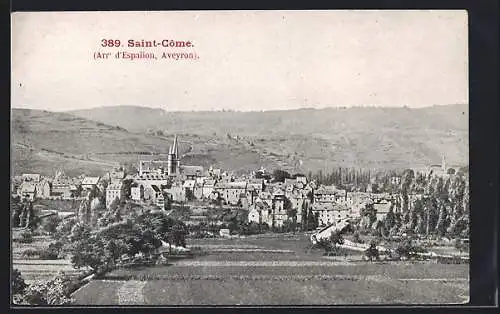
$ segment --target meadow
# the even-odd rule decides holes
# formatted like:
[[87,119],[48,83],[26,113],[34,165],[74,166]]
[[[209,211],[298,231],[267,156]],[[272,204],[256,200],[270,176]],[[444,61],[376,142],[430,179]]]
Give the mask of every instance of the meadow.
[[[208,254],[190,259],[170,261],[167,265],[117,269],[107,274],[103,280],[94,280],[73,295],[76,304],[108,305],[127,304],[168,305],[239,305],[376,304],[446,304],[467,302],[468,292],[468,265],[448,265],[426,262],[367,262],[351,261],[342,257],[332,260],[323,257],[321,250],[308,250],[306,236],[282,235],[268,238],[222,239],[191,240],[189,244],[207,250]],[[267,248],[267,252],[251,252],[257,248]],[[127,292],[134,296],[127,299]],[[218,250],[224,248],[224,253]]]

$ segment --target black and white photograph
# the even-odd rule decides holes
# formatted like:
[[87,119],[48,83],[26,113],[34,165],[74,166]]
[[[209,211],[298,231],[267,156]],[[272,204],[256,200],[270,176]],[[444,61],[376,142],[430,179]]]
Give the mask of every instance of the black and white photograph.
[[222,306],[441,305],[464,304],[470,301],[469,276],[469,90],[468,17],[467,10],[307,10],[227,11],[135,11],[11,12],[10,201],[11,306],[43,307],[48,306]]

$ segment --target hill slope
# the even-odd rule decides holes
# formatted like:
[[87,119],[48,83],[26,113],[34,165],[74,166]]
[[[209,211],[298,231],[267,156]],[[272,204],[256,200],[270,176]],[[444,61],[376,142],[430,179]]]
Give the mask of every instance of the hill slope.
[[[225,137],[228,133],[232,136],[248,137],[257,145],[261,139],[265,144],[265,148],[282,147],[286,155],[295,153],[307,160],[318,160],[371,167],[420,166],[432,163],[440,163],[442,154],[446,155],[447,160],[451,163],[468,163],[468,104],[429,107],[420,109],[359,107],[349,108],[308,109],[281,111],[251,112],[166,112],[162,110],[140,107],[105,107],[71,112],[73,114],[112,125],[116,125],[139,132],[150,130],[161,130],[167,133],[197,134],[202,136]],[[141,119],[131,119],[137,116]]]
[[[166,112],[162,110],[138,107],[107,107],[66,113],[13,109],[12,114],[12,135],[13,169],[15,173],[31,171],[52,173],[56,167],[76,172],[97,172],[114,166],[116,162],[136,164],[138,159],[155,158],[165,158],[174,133],[180,135],[183,164],[215,165],[238,172],[251,170],[261,166],[299,172],[327,170],[340,166],[368,168],[395,168],[422,167],[441,162],[441,155],[445,154],[449,164],[468,164],[468,107],[464,105],[451,105],[419,109],[393,108],[305,109],[301,110],[258,112]],[[148,130],[162,130],[166,137],[146,134]]]
[[142,107],[126,106],[104,107],[68,112],[74,115],[112,125],[120,126],[132,131],[144,132],[148,129],[159,129],[171,132],[178,132],[202,134],[213,132],[224,134],[228,132],[237,133],[241,135],[263,135],[274,134],[287,135],[294,134],[307,135],[336,133],[340,131],[347,132],[353,131],[374,132],[381,132],[388,130],[414,131],[419,129],[468,131],[468,105],[448,105],[415,109],[405,108],[387,108],[365,107],[314,109],[305,109],[281,111],[246,112],[168,112],[158,109]]
[[170,142],[166,139],[149,137],[139,134],[133,134],[122,128],[109,126],[102,123],[88,120],[65,113],[58,113],[35,110],[12,109],[12,118],[11,148],[12,154],[12,172],[16,174],[31,171],[47,174],[53,174],[56,169],[62,169],[74,174],[84,172],[99,173],[104,169],[108,169],[118,165],[113,158],[106,158],[106,154],[125,152],[150,152],[163,153],[167,152]]

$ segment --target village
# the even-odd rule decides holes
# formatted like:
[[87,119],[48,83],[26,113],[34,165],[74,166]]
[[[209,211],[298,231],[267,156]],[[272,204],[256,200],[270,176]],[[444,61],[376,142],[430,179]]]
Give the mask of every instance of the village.
[[[84,201],[91,191],[97,191],[105,198],[105,206],[108,210],[112,203],[128,201],[138,204],[153,206],[164,209],[171,204],[185,204],[195,206],[215,206],[247,210],[247,221],[267,225],[271,228],[282,228],[288,221],[293,221],[300,225],[303,220],[303,213],[311,212],[316,220],[317,227],[325,227],[340,220],[360,218],[360,212],[368,204],[372,204],[376,211],[377,221],[381,221],[389,211],[399,200],[399,194],[373,192],[370,184],[363,190],[349,191],[330,185],[319,184],[302,174],[291,175],[284,171],[277,171],[282,177],[276,178],[264,169],[257,170],[247,176],[238,177],[216,168],[205,169],[201,166],[181,165],[176,137],[169,151],[168,160],[140,160],[137,173],[127,173],[121,168],[99,176],[81,176],[73,178],[67,177],[61,172],[57,172],[54,177],[44,177],[39,174],[25,174],[13,178],[11,184],[11,192],[13,196],[25,200],[34,201],[38,199]],[[444,162],[441,168],[433,167],[434,174],[446,175],[446,166]],[[401,182],[401,176],[390,177],[391,183],[398,186]],[[59,212],[64,216],[76,214],[69,212]],[[420,194],[412,194],[411,198],[422,198]]]
[[[459,264],[449,266],[462,272],[468,262],[468,185],[466,168],[457,166],[447,167],[444,156],[441,165],[432,165],[427,173],[408,169],[400,173],[390,172],[381,177],[357,171],[338,170],[329,174],[306,175],[275,169],[271,172],[263,168],[246,175],[237,175],[219,168],[182,164],[178,146],[178,139],[175,135],[166,160],[139,160],[136,172],[127,173],[123,166],[98,176],[69,177],[59,170],[52,178],[29,172],[11,180],[11,206],[13,245],[13,263],[18,280],[29,283],[28,292],[17,293],[18,302],[26,304],[45,304],[50,301],[34,301],[29,299],[43,296],[36,286],[43,278],[47,289],[62,286],[65,290],[53,304],[85,303],[109,304],[110,300],[103,296],[92,296],[93,287],[116,277],[162,279],[185,277],[185,283],[202,278],[228,280],[237,269],[238,280],[245,278],[248,267],[261,266],[264,273],[251,277],[273,280],[288,265],[306,267],[286,280],[295,285],[303,279],[306,268],[314,272],[312,279],[325,278],[332,281],[331,269],[344,265],[354,265],[367,274],[391,267],[405,267],[401,262],[409,259],[442,264]],[[119,294],[125,299],[118,304],[142,304],[140,300],[130,300],[126,293]],[[398,272],[385,275],[384,280],[398,282],[393,276],[405,276]],[[349,182],[340,187],[333,184],[335,178]],[[218,275],[219,263],[225,263],[227,270]],[[432,266],[439,275],[445,270],[440,266]],[[163,297],[157,295],[152,302],[157,305]],[[205,273],[195,275],[200,265]],[[267,263],[269,258],[277,259],[273,265]],[[426,265],[417,263],[417,269]],[[130,280],[130,286],[138,281]],[[148,266],[144,271],[139,267]]]

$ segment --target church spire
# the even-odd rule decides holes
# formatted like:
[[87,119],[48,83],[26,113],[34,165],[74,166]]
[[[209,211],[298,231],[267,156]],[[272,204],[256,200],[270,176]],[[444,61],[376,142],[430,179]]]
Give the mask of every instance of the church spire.
[[175,159],[179,159],[178,152],[177,135],[175,135],[174,141],[172,149],[172,154],[174,154],[175,158]]

